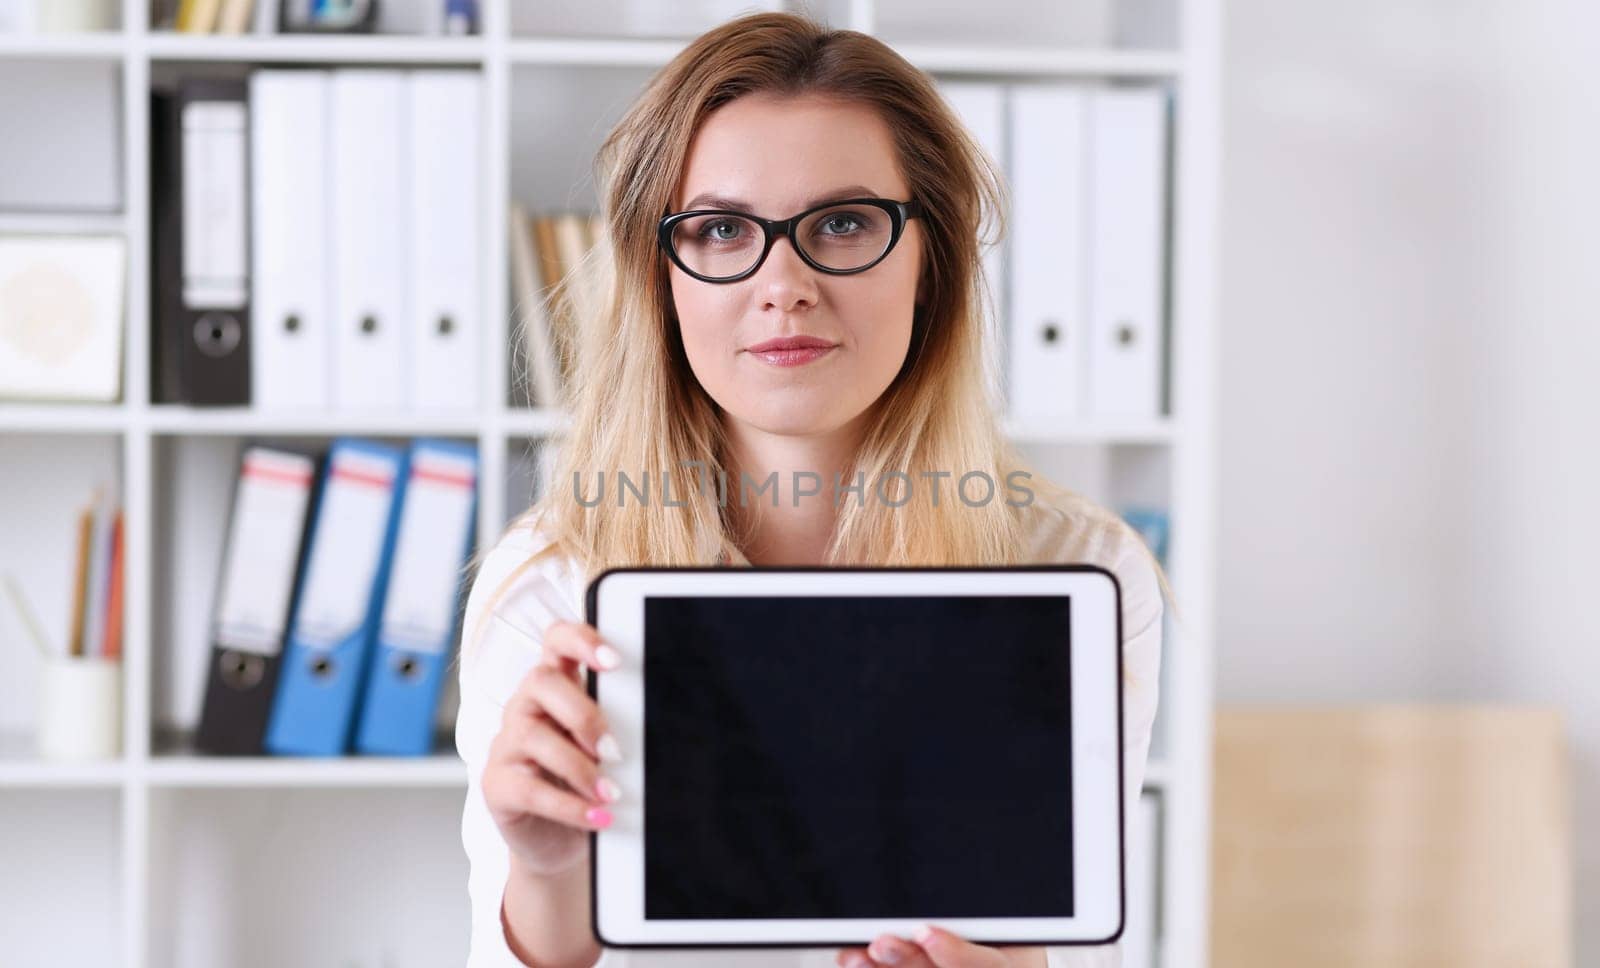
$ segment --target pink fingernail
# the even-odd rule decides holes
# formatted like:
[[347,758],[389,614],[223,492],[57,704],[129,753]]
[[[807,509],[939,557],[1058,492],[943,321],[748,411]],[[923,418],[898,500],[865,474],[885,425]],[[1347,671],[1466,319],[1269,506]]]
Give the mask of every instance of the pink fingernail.
[[598,807],[594,807],[586,811],[585,818],[591,825],[597,828],[603,828],[609,826],[612,821],[612,815],[608,810]]
[[596,793],[606,802],[616,801],[620,796],[620,789],[614,781],[607,777],[602,776],[596,782]]
[[915,940],[920,944],[925,944],[933,937],[933,931],[930,925],[924,925],[917,929],[915,936]]

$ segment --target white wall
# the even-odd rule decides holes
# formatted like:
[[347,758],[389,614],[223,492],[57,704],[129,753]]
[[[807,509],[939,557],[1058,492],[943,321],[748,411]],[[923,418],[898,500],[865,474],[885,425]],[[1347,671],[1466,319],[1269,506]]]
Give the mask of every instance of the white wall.
[[1507,701],[1557,705],[1567,716],[1576,791],[1578,964],[1600,964],[1600,693],[1600,226],[1600,6],[1589,0],[1351,0],[1341,3],[1225,0],[1220,435],[1219,702]]

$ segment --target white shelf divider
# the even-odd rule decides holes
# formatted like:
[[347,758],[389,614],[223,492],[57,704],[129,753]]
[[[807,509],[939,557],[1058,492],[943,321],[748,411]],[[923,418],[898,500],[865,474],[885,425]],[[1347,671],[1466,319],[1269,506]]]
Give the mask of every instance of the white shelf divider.
[[150,753],[153,571],[157,565],[153,529],[154,513],[152,443],[146,424],[149,394],[151,268],[150,245],[150,63],[141,51],[146,35],[147,4],[142,0],[123,0],[122,21],[126,42],[123,70],[123,155],[128,259],[126,285],[128,327],[124,341],[124,401],[131,421],[124,437],[124,700],[123,750],[128,769],[122,796],[122,896],[121,911],[122,961],[131,968],[148,965],[152,893],[162,889],[151,876],[151,825],[150,792],[141,775]]
[[29,404],[13,403],[0,407],[0,433],[74,434],[118,434],[127,428],[130,417],[125,407],[113,404],[55,404],[45,403]]
[[485,48],[481,38],[433,37],[408,37],[389,35],[331,36],[320,35],[244,36],[231,37],[192,36],[164,32],[148,34],[141,51],[154,60],[236,62],[251,64],[296,62],[354,64],[481,65]]
[[92,212],[72,213],[40,213],[0,213],[0,233],[13,234],[68,235],[93,234],[120,235],[127,230],[121,214]]
[[378,411],[329,414],[316,412],[264,412],[243,407],[193,409],[182,405],[154,405],[146,412],[144,424],[150,432],[163,435],[296,436],[330,436],[362,434],[380,436],[477,436],[484,431],[485,418],[474,414],[409,413],[402,411]]
[[0,34],[0,59],[52,60],[57,59],[100,60],[119,60],[125,52],[127,39],[123,31],[104,31],[102,32],[22,34]]
[[660,67],[664,65],[685,46],[684,42],[674,40],[559,38],[517,38],[504,41],[505,61],[517,65],[626,66]]
[[341,757],[325,758],[256,757],[225,758],[190,755],[157,758],[146,765],[142,779],[148,786],[163,788],[246,788],[269,787],[313,788],[351,788],[466,787],[466,766],[453,754],[437,754],[421,758]]

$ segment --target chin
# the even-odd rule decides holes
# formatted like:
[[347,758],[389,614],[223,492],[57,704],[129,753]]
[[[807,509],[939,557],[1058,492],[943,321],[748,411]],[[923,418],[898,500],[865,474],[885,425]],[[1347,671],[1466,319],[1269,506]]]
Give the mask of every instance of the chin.
[[852,420],[854,415],[837,413],[828,405],[838,403],[837,398],[825,393],[817,393],[813,402],[791,399],[776,401],[771,406],[748,408],[741,412],[733,411],[733,415],[745,423],[765,433],[788,436],[812,436],[833,432]]

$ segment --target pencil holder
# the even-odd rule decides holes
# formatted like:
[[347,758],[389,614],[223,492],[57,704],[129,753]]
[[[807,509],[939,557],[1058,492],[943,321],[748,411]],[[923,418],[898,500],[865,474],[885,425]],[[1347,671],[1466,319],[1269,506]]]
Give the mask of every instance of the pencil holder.
[[100,657],[53,657],[41,663],[37,731],[38,754],[42,759],[58,760],[105,759],[119,757],[121,749],[121,664],[119,660]]
[[115,8],[114,0],[33,0],[36,4],[37,28],[43,32],[73,32],[115,30],[119,21]]

